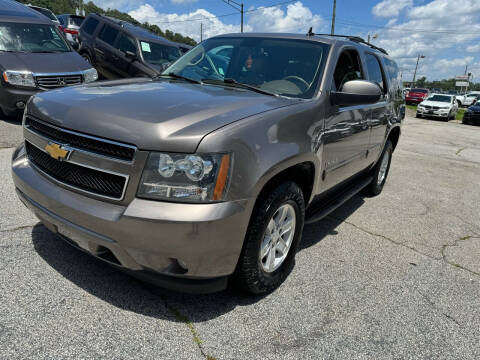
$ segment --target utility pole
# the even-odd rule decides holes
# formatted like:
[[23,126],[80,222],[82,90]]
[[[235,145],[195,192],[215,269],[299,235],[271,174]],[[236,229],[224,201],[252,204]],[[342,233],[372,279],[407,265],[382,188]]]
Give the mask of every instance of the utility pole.
[[334,0],[333,3],[333,11],[332,18],[331,31],[331,35],[334,35],[335,29],[335,25],[336,9],[336,0]]
[[200,42],[204,41],[203,40],[203,23],[200,23]]
[[243,3],[239,3],[233,0],[221,0],[225,3],[231,6],[232,7],[236,10],[240,12],[241,16],[241,32],[243,33],[244,12],[244,5]]
[[419,60],[421,58],[426,58],[424,57],[426,56],[418,54],[416,65],[414,73],[411,87],[413,88],[415,83],[416,74],[418,66]]

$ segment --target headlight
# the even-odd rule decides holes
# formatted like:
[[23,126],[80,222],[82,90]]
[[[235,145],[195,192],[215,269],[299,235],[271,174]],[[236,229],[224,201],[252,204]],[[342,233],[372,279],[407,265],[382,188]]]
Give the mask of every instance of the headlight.
[[32,87],[32,88],[36,87],[36,85],[32,72],[26,71],[12,71],[8,70],[3,72],[3,78],[5,82],[15,86]]
[[141,180],[137,195],[143,198],[184,202],[196,202],[198,203],[220,201],[224,199],[228,186],[232,163],[232,156],[229,154],[189,154],[167,153],[150,153]]
[[93,82],[97,80],[98,78],[98,74],[96,70],[97,69],[92,68],[83,72],[84,80],[85,83]]

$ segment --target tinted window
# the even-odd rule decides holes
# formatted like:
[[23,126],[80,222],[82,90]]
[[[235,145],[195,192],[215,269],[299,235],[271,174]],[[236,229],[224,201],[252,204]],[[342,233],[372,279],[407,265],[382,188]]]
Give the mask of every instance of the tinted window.
[[82,30],[89,34],[93,34],[99,22],[97,19],[93,18],[90,18],[86,20],[84,26],[83,24]]
[[335,90],[342,91],[343,86],[346,82],[354,80],[364,79],[361,67],[358,53],[354,50],[347,50],[343,51],[339,57],[334,73],[334,77],[332,87]]
[[452,102],[452,98],[451,96],[441,95],[434,95],[430,97],[426,100],[434,101],[443,102]]
[[123,33],[121,33],[118,41],[117,48],[121,51],[125,53],[129,51],[136,54],[137,52],[135,41],[130,37]]
[[366,54],[366,63],[368,71],[369,76],[369,80],[378,84],[381,88],[384,93],[385,93],[385,86],[382,72],[378,58],[375,56],[370,54]]
[[69,24],[72,25],[80,27],[82,24],[84,19],[83,17],[75,16],[70,16],[69,20]]
[[150,42],[141,41],[141,47],[143,56],[146,62],[156,65],[161,65],[172,62],[178,59],[181,55],[180,51],[177,47],[171,46]]
[[109,44],[113,46],[117,35],[119,31],[111,26],[105,25],[102,30],[99,36],[100,39]]

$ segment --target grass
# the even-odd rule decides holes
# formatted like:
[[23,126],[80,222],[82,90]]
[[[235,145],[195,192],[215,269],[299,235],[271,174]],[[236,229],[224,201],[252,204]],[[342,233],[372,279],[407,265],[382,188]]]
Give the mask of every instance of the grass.
[[[463,118],[464,113],[466,110],[467,109],[459,108],[457,112],[456,119],[457,120],[462,120]],[[412,110],[416,112],[417,108],[417,105],[406,105],[407,108]]]

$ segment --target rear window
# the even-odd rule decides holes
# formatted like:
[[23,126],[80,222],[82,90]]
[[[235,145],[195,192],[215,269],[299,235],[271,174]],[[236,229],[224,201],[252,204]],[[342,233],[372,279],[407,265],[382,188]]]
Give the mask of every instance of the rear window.
[[369,79],[373,82],[377,83],[381,88],[384,94],[385,92],[385,84],[381,67],[378,58],[375,56],[367,53],[366,56],[366,62],[368,71]]
[[84,20],[84,18],[83,17],[75,16],[70,16],[69,20],[69,24],[72,25],[80,27],[82,24]]
[[99,22],[97,19],[94,18],[90,18],[86,20],[82,27],[82,30],[87,33],[91,35],[93,34]]
[[119,32],[118,30],[108,25],[105,25],[100,33],[99,38],[105,42],[113,46],[116,38]]
[[413,88],[415,89],[411,89],[410,92],[424,93],[428,93],[428,90],[424,89],[419,89]]

